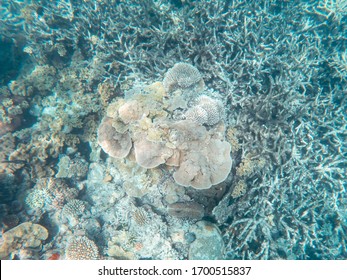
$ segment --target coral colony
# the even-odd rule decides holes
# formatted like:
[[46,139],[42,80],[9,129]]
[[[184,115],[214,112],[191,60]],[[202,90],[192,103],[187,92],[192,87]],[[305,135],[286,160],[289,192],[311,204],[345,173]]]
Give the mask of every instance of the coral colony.
[[201,0],[105,0],[93,1],[71,0],[3,0],[0,9],[0,199],[0,259],[7,259],[263,259],[347,259],[347,2],[339,0],[294,1],[250,0]]

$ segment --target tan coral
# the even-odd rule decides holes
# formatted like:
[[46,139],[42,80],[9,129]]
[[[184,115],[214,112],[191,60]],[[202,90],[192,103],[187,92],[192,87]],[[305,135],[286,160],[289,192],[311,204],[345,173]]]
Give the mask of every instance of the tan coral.
[[118,109],[118,112],[119,116],[121,119],[125,124],[130,124],[128,123],[133,122],[140,119],[142,117],[143,111],[138,101],[134,100],[131,100],[127,102]]
[[244,180],[240,180],[235,186],[231,194],[231,195],[233,198],[237,198],[245,194],[247,189],[247,186]]
[[203,126],[198,126],[193,122],[186,120],[172,124],[174,132],[175,143],[181,153],[179,167],[173,176],[176,182],[177,183],[184,186],[191,186],[198,189],[204,189],[209,188],[213,185],[220,183],[226,179],[230,171],[232,163],[230,152],[231,148],[229,143],[223,140],[223,138],[219,139],[219,134],[209,134],[214,132],[213,130],[209,131]]
[[211,139],[207,145],[198,145],[195,150],[191,150],[183,156],[182,161],[178,169],[174,174],[173,177],[178,184],[185,186],[191,186],[197,189],[206,189],[222,182],[226,179],[231,169],[232,163],[230,152],[231,148],[228,142],[215,139]]
[[[232,162],[230,154],[230,144],[224,140],[225,136],[225,126],[223,120],[224,113],[222,103],[205,95],[200,96],[196,101],[202,114],[194,118],[193,114],[185,120],[176,120],[170,114],[170,98],[165,98],[161,83],[156,83],[147,88],[147,94],[131,95],[127,100],[123,99],[111,104],[107,111],[107,115],[102,122],[99,129],[99,143],[105,152],[112,157],[133,159],[141,168],[152,169],[161,165],[173,166],[175,168],[174,177],[176,183],[185,186],[191,186],[198,189],[205,189],[220,183],[225,180],[230,172]],[[176,77],[175,84],[186,83],[187,89],[201,78],[191,66],[181,65],[175,70],[183,71],[180,75],[186,70],[196,74],[197,81],[190,83],[189,78]],[[130,190],[133,182],[128,180],[124,184],[125,188]],[[187,102],[177,102],[183,105],[174,106],[174,108],[185,107]],[[131,196],[141,196],[145,194],[136,192],[131,192]],[[177,69],[181,67],[188,67],[184,71]],[[167,74],[167,79],[172,75]],[[133,142],[133,149],[130,148]]]
[[145,135],[141,136],[136,140],[134,142],[135,157],[137,162],[141,167],[148,168],[153,168],[158,166],[161,164],[165,163],[167,159],[171,158],[173,154],[173,150],[169,148],[163,143],[159,142],[155,142],[147,140]]
[[116,131],[116,129],[112,127],[112,119],[106,116],[102,121],[102,122],[98,130],[98,143],[106,153],[113,157],[118,158],[122,158],[126,157],[129,153],[132,146],[130,135],[126,132],[122,134]]
[[42,241],[48,239],[48,233],[47,229],[42,226],[38,224],[34,224],[30,222],[25,222],[12,229],[8,231],[3,234],[3,238],[4,240],[2,245],[0,248],[0,258],[3,259],[9,256],[13,252],[20,249],[27,248],[32,248],[32,249],[40,247]]
[[66,259],[71,260],[95,260],[99,259],[99,255],[98,248],[93,241],[84,236],[81,237],[76,239],[70,242],[67,247],[66,250],[65,255],[66,253]]

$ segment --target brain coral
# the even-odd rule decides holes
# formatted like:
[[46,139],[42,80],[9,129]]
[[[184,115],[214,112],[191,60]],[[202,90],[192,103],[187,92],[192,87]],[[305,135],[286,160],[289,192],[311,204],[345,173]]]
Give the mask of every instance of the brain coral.
[[189,64],[185,63],[177,63],[166,73],[164,78],[163,83],[165,90],[169,93],[177,89],[182,89],[193,88],[195,87],[201,91],[204,87],[204,82],[200,73],[195,67]]
[[128,132],[123,133],[119,133],[112,125],[113,119],[106,116],[102,121],[101,125],[99,126],[98,133],[98,142],[105,152],[111,156],[117,158],[122,158],[126,157],[129,153],[132,146],[131,138]]

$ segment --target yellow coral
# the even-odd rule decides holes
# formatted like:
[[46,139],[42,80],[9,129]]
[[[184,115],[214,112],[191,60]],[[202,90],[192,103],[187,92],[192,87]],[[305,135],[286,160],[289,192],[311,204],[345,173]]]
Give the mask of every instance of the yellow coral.
[[241,147],[239,142],[238,139],[237,134],[237,130],[234,128],[231,127],[227,129],[226,133],[226,137],[227,141],[231,144],[231,149],[233,153],[234,153],[240,150]]
[[252,159],[250,155],[249,155],[245,157],[240,164],[236,169],[236,175],[240,177],[249,176],[253,174],[256,170],[259,170],[263,168],[265,164],[265,160],[263,159]]
[[235,186],[231,194],[231,195],[233,198],[237,198],[245,194],[246,190],[247,190],[247,186],[244,180],[240,180]]

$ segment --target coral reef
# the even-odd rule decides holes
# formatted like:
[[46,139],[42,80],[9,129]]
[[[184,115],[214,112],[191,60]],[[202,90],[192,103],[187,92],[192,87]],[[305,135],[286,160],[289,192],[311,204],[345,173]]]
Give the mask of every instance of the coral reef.
[[26,205],[33,209],[40,208],[42,211],[52,209],[61,209],[68,202],[75,198],[78,194],[79,190],[73,187],[69,187],[62,179],[44,178],[39,180],[32,190],[29,191],[25,199]]
[[[223,124],[224,110],[221,102],[206,95],[202,95],[191,101],[196,103],[195,107],[189,108],[185,115],[186,120],[175,121],[164,109],[169,107],[171,100],[166,98],[160,83],[150,86],[148,94],[135,94],[126,100],[119,100],[109,106],[107,110],[108,117],[104,118],[98,130],[98,142],[106,153],[116,158],[125,158],[129,154],[134,154],[136,162],[143,168],[151,169],[164,164],[178,167],[172,176],[178,184],[185,186],[191,186],[198,189],[205,189],[222,182],[226,179],[230,171],[232,163],[230,155],[230,144],[224,140],[224,128]],[[180,68],[188,69],[196,75],[200,72],[196,69],[192,70],[188,64],[177,64],[174,68],[169,70],[164,81],[164,88],[167,77],[177,76],[176,71],[181,72]],[[197,108],[204,113],[204,117],[196,113]],[[208,130],[203,126],[210,126]],[[131,151],[133,142],[133,153]]]
[[69,156],[65,155],[61,156],[58,165],[58,169],[59,167],[58,173],[54,176],[57,178],[72,178],[81,179],[86,177],[88,170],[88,165],[87,161],[83,158],[77,154],[72,160]]
[[[347,7],[345,1],[330,0],[306,1],[235,0],[231,1],[173,1],[151,0],[55,1],[39,0],[21,1],[3,0],[0,9],[0,210],[0,219],[4,240],[25,222],[31,221],[26,236],[39,224],[49,232],[47,243],[38,240],[36,249],[26,247],[26,237],[7,246],[4,258],[35,259],[65,258],[67,245],[83,240],[90,245],[92,255],[109,259],[208,259],[346,259],[347,230],[346,215],[346,159],[347,155],[346,94]],[[209,234],[209,228],[223,244],[215,244],[216,252],[203,246],[214,241],[200,237]],[[215,221],[208,226],[198,219]],[[48,181],[55,182],[50,188]]]

